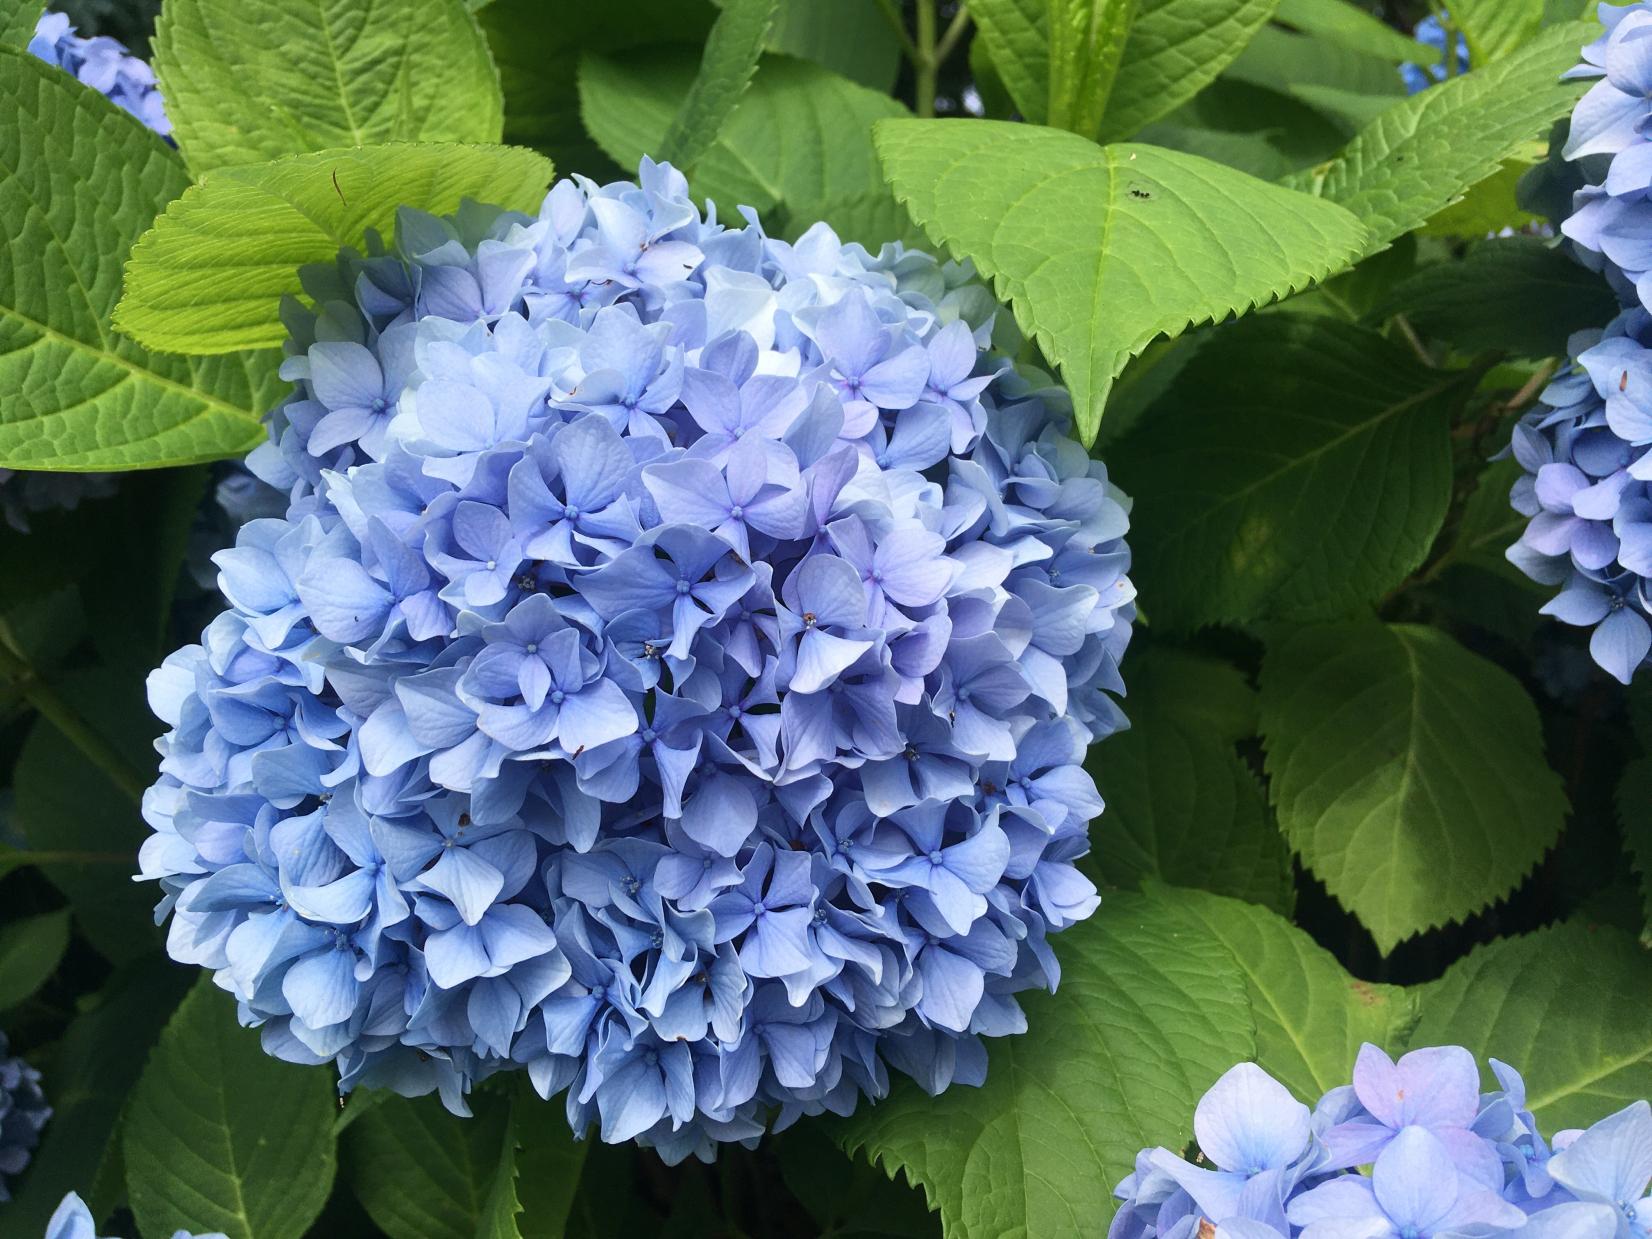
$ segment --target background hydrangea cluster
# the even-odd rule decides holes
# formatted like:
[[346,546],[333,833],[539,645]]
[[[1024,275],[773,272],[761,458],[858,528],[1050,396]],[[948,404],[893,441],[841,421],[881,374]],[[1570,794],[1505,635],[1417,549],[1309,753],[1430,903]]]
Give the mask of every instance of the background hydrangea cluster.
[[41,1090],[39,1073],[20,1058],[10,1056],[7,1037],[0,1032],[0,1204],[10,1199],[9,1181],[22,1173],[29,1163],[38,1144],[40,1132],[53,1113]]
[[[76,1193],[67,1194],[51,1218],[45,1232],[44,1239],[98,1239],[96,1222],[84,1200]],[[181,1229],[174,1232],[170,1239],[228,1239],[221,1231],[194,1235],[185,1230]]]
[[[1413,63],[1400,64],[1399,70],[1409,93],[1415,94],[1448,78],[1447,67],[1441,62],[1446,49],[1447,35],[1444,25],[1437,16],[1430,14],[1417,23],[1413,33],[1415,40],[1436,52],[1436,57],[1425,66]],[[1451,74],[1466,73],[1471,65],[1466,38],[1457,33],[1455,40],[1456,63]]]
[[1368,1043],[1357,1057],[1351,1085],[1329,1090],[1312,1111],[1257,1065],[1245,1062],[1229,1070],[1200,1100],[1194,1118],[1198,1165],[1163,1147],[1141,1151],[1133,1173],[1115,1189],[1124,1205],[1114,1217],[1109,1239],[1151,1239],[1202,1233],[1201,1220],[1238,1239],[1268,1239],[1272,1236],[1425,1236],[1519,1232],[1523,1239],[1631,1239],[1652,1227],[1652,1107],[1640,1100],[1584,1130],[1560,1131],[1547,1140],[1527,1106],[1525,1086],[1517,1070],[1492,1058],[1488,1063],[1501,1088],[1482,1095],[1479,1069],[1471,1052],[1457,1045],[1413,1050],[1396,1061]]
[[1507,557],[1532,579],[1562,588],[1542,610],[1566,623],[1593,629],[1589,648],[1597,664],[1627,684],[1652,651],[1652,601],[1647,592],[1652,569],[1652,420],[1652,319],[1644,308],[1652,288],[1645,280],[1652,261],[1647,223],[1652,222],[1652,144],[1643,133],[1652,110],[1652,5],[1642,3],[1626,7],[1600,6],[1606,32],[1586,49],[1574,76],[1599,78],[1575,109],[1565,154],[1591,174],[1561,229],[1583,261],[1605,274],[1627,308],[1602,331],[1581,333],[1570,342],[1571,360],[1513,432],[1512,453],[1527,472],[1512,489],[1511,502],[1530,522]]
[[[130,55],[122,43],[109,37],[81,38],[75,32],[66,13],[46,12],[39,18],[28,51],[49,64],[60,67],[131,114],[156,133],[167,135],[171,129],[153,71],[146,62]],[[108,497],[115,489],[112,475],[23,471],[0,468],[0,517],[20,533],[29,531],[28,514],[54,509],[74,510],[82,500]]]
[[988,350],[996,306],[966,269],[891,245],[875,257],[817,225],[794,244],[701,218],[676,171],[644,161],[639,183],[559,182],[536,219],[469,205],[450,221],[404,211],[394,249],[307,273],[315,314],[291,306],[288,375],[297,385],[250,464],[292,497],[285,519],[253,520],[217,559],[230,608],[150,679],[151,705],[166,722],[161,781],[147,796],[143,874],[164,884],[172,956],[213,969],[278,1057],[339,1066],[343,1084],[440,1093],[452,1108],[489,1072],[524,1067],[544,1097],[566,1088],[570,1122],[681,1157],[886,1090],[890,1065],[934,1091],[984,1078],[983,1038],[1022,1030],[1016,992],[1057,983],[1047,935],[1091,914],[1098,898],[1075,865],[1102,801],[1082,764],[1087,745],[1119,727],[1117,667],[1133,618],[1125,503],[1069,432],[1065,394]]

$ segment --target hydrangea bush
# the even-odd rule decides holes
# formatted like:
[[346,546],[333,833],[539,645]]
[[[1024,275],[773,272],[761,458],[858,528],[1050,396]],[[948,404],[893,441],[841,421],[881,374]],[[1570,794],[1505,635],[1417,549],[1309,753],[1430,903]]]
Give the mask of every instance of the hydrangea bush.
[[1181,1239],[1634,1239],[1647,1233],[1652,732],[1636,673],[1650,655],[1642,239],[1647,4],[1417,3],[1407,0],[650,1],[546,10],[539,0],[88,0],[66,15],[0,11],[0,1022],[0,1235],[62,1239],[648,1239],[687,1235]]

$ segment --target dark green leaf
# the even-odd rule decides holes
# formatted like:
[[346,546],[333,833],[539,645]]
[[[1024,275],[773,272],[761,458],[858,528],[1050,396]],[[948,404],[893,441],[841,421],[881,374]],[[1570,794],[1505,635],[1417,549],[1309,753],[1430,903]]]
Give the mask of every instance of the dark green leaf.
[[1131,435],[1109,449],[1109,463],[1122,487],[1137,498],[1131,521],[1136,573],[1155,622],[1184,630],[1215,622],[1345,614],[1382,596],[1422,563],[1446,514],[1451,488],[1450,416],[1464,394],[1461,377],[1427,370],[1406,352],[1373,333],[1325,319],[1273,313],[1216,330]]
[[1512,890],[1556,841],[1568,808],[1560,780],[1546,764],[1537,712],[1519,681],[1432,628],[1362,622],[1281,631],[1270,643],[1262,672],[1262,724],[1269,777],[1281,827],[1306,866],[1365,924],[1385,953],[1407,936],[1469,916]]
[[0,1013],[18,1005],[33,995],[55,971],[68,945],[70,933],[70,913],[64,910],[14,921],[0,926]]
[[901,61],[901,49],[894,28],[881,11],[877,0],[835,0],[824,5],[816,0],[781,0],[767,45],[771,50],[811,61],[863,85],[887,93],[893,89]]
[[351,1188],[373,1220],[392,1239],[475,1239],[486,1215],[501,1161],[510,1108],[502,1097],[477,1096],[475,1117],[466,1119],[448,1113],[434,1095],[416,1099],[388,1097],[365,1112],[344,1133],[345,1174]]
[[223,1232],[230,1239],[300,1239],[320,1213],[329,1195],[336,1167],[333,1080],[331,1070],[284,1063],[263,1052],[257,1032],[238,1026],[234,999],[203,976],[169,1022],[133,1094],[123,1140],[129,1202],[143,1233],[169,1235],[176,1229]]
[[1618,787],[1617,807],[1625,848],[1632,862],[1641,896],[1645,923],[1652,927],[1652,756],[1644,756],[1627,765]]
[[515,1140],[516,1192],[523,1210],[516,1223],[522,1239],[560,1239],[566,1233],[573,1202],[580,1185],[583,1168],[592,1140],[574,1140],[561,1097],[542,1101],[524,1079],[516,1088],[513,1099],[512,1122]]
[[1303,33],[1365,55],[1384,59],[1395,64],[1404,62],[1423,63],[1440,58],[1438,52],[1405,35],[1349,0],[1281,0],[1276,15],[1278,21]]

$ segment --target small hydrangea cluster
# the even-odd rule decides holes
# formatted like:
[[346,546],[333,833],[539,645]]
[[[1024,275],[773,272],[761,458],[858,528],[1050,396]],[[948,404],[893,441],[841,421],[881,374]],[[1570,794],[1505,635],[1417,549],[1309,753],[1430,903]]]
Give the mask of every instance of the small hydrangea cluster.
[[[69,1192],[57,1207],[48,1223],[43,1239],[100,1239],[96,1234],[96,1222],[84,1201],[77,1193]],[[221,1231],[194,1235],[180,1228],[172,1234],[171,1239],[228,1239]]]
[[[87,39],[76,36],[67,15],[48,11],[39,18],[28,51],[50,64],[61,67],[84,84],[102,94],[156,132],[166,136],[171,129],[152,71],[146,62],[131,56],[119,41],[105,37]],[[0,468],[0,518],[19,532],[29,532],[28,514],[56,509],[73,510],[83,500],[109,497],[115,489],[112,475],[22,471]]]
[[[1415,40],[1437,53],[1426,66],[1412,63],[1400,64],[1399,70],[1408,92],[1413,95],[1448,78],[1448,72],[1443,62],[1447,39],[1446,30],[1437,16],[1429,15],[1418,22],[1413,32]],[[1459,75],[1469,70],[1470,58],[1466,39],[1459,33],[1456,37],[1456,64],[1453,71]]]
[[1518,1233],[1521,1239],[1643,1239],[1652,1227],[1652,1109],[1644,1099],[1582,1131],[1563,1131],[1546,1140],[1527,1106],[1524,1082],[1514,1069],[1494,1059],[1488,1062],[1501,1088],[1482,1095],[1476,1059],[1461,1046],[1413,1050],[1396,1062],[1369,1043],[1361,1048],[1350,1085],[1331,1089],[1312,1111],[1257,1065],[1245,1062],[1228,1071],[1198,1103],[1194,1120],[1198,1165],[1163,1147],[1144,1151],[1114,1193],[1125,1202],[1114,1218],[1108,1239],[1192,1239],[1208,1225],[1234,1239],[1430,1238],[1437,1235]]
[[997,306],[967,269],[892,244],[875,256],[818,225],[793,244],[700,217],[676,171],[644,160],[639,184],[560,181],[536,218],[468,205],[450,220],[403,211],[394,248],[305,274],[317,313],[292,308],[287,375],[297,387],[249,464],[292,496],[285,518],[253,520],[217,559],[230,609],[151,678],[151,703],[168,725],[142,873],[163,883],[173,957],[212,968],[278,1057],[339,1066],[342,1085],[440,1093],[452,1108],[489,1072],[524,1067],[544,1097],[566,1088],[570,1123],[679,1158],[886,1090],[891,1065],[934,1091],[984,1078],[983,1038],[1023,1029],[1016,992],[1057,983],[1047,935],[1091,914],[1098,897],[1075,866],[1102,802],[1082,763],[1087,745],[1123,723],[1112,698],[1133,612],[1125,503],[1070,433],[1067,396],[989,349]]
[[1512,490],[1511,503],[1530,520],[1520,540],[1507,551],[1508,559],[1534,580],[1562,588],[1542,610],[1566,623],[1593,629],[1589,650],[1598,664],[1625,684],[1645,664],[1652,645],[1652,601],[1647,590],[1652,571],[1652,365],[1652,321],[1642,303],[1652,292],[1646,278],[1652,257],[1646,238],[1652,235],[1652,143],[1640,133],[1652,111],[1652,3],[1600,7],[1605,33],[1583,50],[1583,61],[1572,76],[1600,78],[1576,107],[1564,155],[1598,174],[1575,195],[1574,210],[1561,226],[1582,261],[1605,274],[1628,308],[1602,331],[1580,333],[1569,344],[1571,360],[1516,428],[1510,450],[1526,472]]
[[22,1173],[31,1160],[42,1129],[53,1113],[40,1090],[40,1074],[20,1058],[9,1056],[9,1044],[5,1035],[0,1032],[0,1203],[10,1200],[9,1181]]

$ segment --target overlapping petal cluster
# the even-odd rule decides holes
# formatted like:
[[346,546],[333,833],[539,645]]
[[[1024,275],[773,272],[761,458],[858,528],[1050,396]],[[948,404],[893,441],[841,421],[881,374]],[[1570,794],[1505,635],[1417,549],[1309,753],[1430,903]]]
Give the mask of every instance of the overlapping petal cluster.
[[23,1060],[9,1055],[9,1043],[4,1033],[0,1033],[0,1204],[10,1199],[9,1182],[22,1173],[32,1159],[42,1129],[53,1113],[40,1088],[40,1074]]
[[1524,1083],[1515,1068],[1488,1060],[1500,1089],[1482,1095],[1475,1057],[1459,1046],[1413,1050],[1396,1061],[1369,1043],[1360,1050],[1351,1085],[1331,1089],[1312,1111],[1257,1065],[1245,1062],[1228,1071],[1199,1102],[1194,1120],[1198,1165],[1163,1147],[1144,1151],[1115,1193],[1124,1203],[1112,1222],[1109,1239],[1193,1239],[1208,1227],[1232,1239],[1343,1239],[1429,1239],[1433,1236],[1517,1234],[1523,1239],[1638,1239],[1652,1228],[1652,1107],[1641,1100],[1584,1130],[1563,1131],[1546,1140],[1527,1104]]
[[[1419,21],[1412,32],[1416,41],[1433,50],[1436,55],[1425,65],[1406,63],[1399,65],[1399,71],[1409,94],[1415,94],[1448,78],[1447,68],[1443,62],[1447,40],[1446,30],[1438,17],[1431,14]],[[1466,40],[1459,32],[1455,39],[1456,64],[1451,71],[1456,74],[1466,73],[1470,67],[1470,57]]]
[[[49,1220],[43,1239],[96,1239],[96,1222],[84,1200],[77,1193],[71,1192],[65,1196]],[[227,1239],[221,1231],[194,1235],[182,1229],[174,1231],[171,1239]]]
[[1570,342],[1570,361],[1515,430],[1510,450],[1527,472],[1512,489],[1511,502],[1530,522],[1507,556],[1527,576],[1560,589],[1542,610],[1564,622],[1593,629],[1589,648],[1597,664],[1627,684],[1652,651],[1652,607],[1647,580],[1652,574],[1652,418],[1652,321],[1644,305],[1651,295],[1652,239],[1652,143],[1645,132],[1652,114],[1652,3],[1624,6],[1600,5],[1604,33],[1586,48],[1573,76],[1598,79],[1574,110],[1565,155],[1591,173],[1561,229],[1582,261],[1605,274],[1627,309],[1602,331],[1581,333]]
[[393,249],[307,274],[317,312],[292,309],[288,375],[297,385],[250,464],[292,496],[285,519],[252,521],[217,560],[230,609],[151,678],[164,776],[148,797],[144,875],[163,882],[173,956],[211,968],[281,1058],[339,1065],[343,1084],[441,1092],[450,1106],[489,1072],[524,1067],[545,1097],[566,1088],[570,1122],[681,1157],[886,1090],[891,1066],[935,1090],[984,1078],[983,1038],[1022,1029],[1016,992],[1057,982],[1047,936],[1091,914],[1097,894],[1075,867],[1102,802],[1082,763],[1087,744],[1119,727],[1117,666],[1133,617],[1124,501],[1069,433],[1066,395],[989,348],[998,308],[967,269],[891,245],[875,256],[818,225],[793,244],[700,217],[676,171],[644,161],[639,183],[559,182],[536,218],[468,206],[451,220],[403,212]]
[[[61,67],[84,84],[102,94],[160,134],[169,134],[171,128],[149,64],[128,54],[123,44],[106,37],[87,39],[76,36],[66,13],[46,12],[39,19],[27,50],[47,63]],[[82,500],[108,497],[114,490],[113,475],[22,471],[0,468],[0,518],[19,532],[29,532],[28,514],[56,509],[73,510]]]

